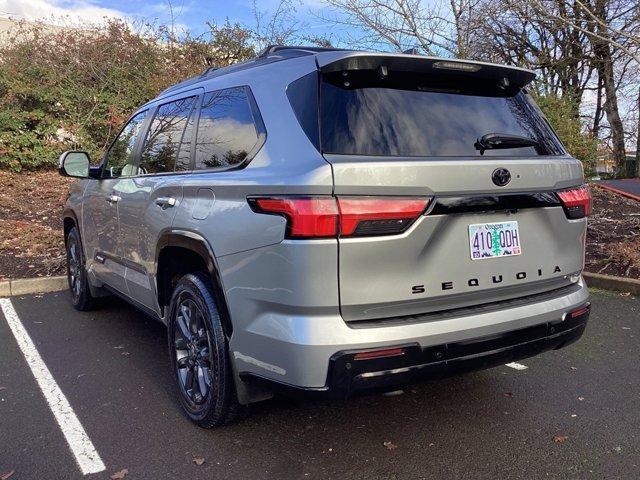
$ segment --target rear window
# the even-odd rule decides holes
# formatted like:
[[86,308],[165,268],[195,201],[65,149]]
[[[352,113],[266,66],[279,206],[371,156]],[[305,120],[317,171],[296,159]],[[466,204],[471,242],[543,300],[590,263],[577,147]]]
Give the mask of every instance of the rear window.
[[363,155],[442,157],[453,156],[481,156],[480,152],[475,146],[477,140],[484,135],[494,133],[523,136],[537,141],[539,146],[488,150],[483,155],[490,156],[564,155],[564,149],[552,130],[525,93],[515,88],[499,89],[497,83],[469,77],[443,76],[428,76],[410,73],[392,72],[382,79],[376,71],[334,72],[323,76],[321,88],[321,146],[324,153]]

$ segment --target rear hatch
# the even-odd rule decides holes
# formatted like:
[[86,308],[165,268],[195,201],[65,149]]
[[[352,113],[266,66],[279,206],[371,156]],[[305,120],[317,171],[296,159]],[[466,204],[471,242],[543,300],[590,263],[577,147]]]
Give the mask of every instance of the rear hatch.
[[561,288],[575,282],[583,266],[586,218],[570,213],[570,204],[563,203],[558,193],[583,184],[582,164],[568,155],[523,87],[534,78],[531,72],[488,65],[405,56],[319,54],[320,83],[319,146],[333,169],[336,196],[347,204],[349,200],[375,201],[378,197],[404,199],[424,199],[426,208],[412,218],[399,220],[394,228],[392,215],[353,229],[352,234],[339,236],[339,277],[341,312],[346,321],[394,318],[497,302]]

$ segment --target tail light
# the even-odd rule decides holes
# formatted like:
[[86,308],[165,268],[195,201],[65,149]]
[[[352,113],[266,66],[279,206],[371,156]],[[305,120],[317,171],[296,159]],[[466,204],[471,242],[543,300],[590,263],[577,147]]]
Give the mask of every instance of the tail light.
[[335,237],[338,227],[338,210],[334,197],[292,198],[280,197],[278,198],[258,198],[249,200],[253,210],[262,213],[276,214],[284,216],[287,220],[287,238],[328,238]]
[[556,192],[562,203],[566,214],[569,219],[577,219],[585,217],[591,214],[592,206],[592,198],[590,188],[586,185],[566,190]]
[[272,197],[270,198],[251,198],[249,202],[253,210],[259,213],[282,215],[287,219],[287,238],[325,238],[390,235],[402,233],[425,211],[431,198],[420,197]]
[[429,202],[426,198],[343,197],[337,197],[340,214],[340,236],[349,236],[389,235],[401,233],[417,219],[425,210]]

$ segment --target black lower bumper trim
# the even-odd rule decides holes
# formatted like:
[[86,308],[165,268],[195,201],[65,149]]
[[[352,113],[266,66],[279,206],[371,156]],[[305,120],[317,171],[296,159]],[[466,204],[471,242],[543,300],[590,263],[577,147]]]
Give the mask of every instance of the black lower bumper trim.
[[388,390],[427,380],[441,378],[465,372],[489,368],[530,357],[546,351],[562,348],[578,340],[584,332],[589,316],[589,308],[584,312],[574,317],[568,314],[565,319],[490,336],[464,341],[422,348],[417,344],[393,345],[385,348],[398,347],[404,348],[404,354],[395,356],[362,360],[355,359],[355,355],[363,350],[337,352],[330,360],[329,371],[326,388],[309,389],[288,385],[276,384],[250,374],[242,375],[242,379],[269,383],[272,388],[291,394],[317,394],[334,397],[347,397],[360,391],[381,390]]

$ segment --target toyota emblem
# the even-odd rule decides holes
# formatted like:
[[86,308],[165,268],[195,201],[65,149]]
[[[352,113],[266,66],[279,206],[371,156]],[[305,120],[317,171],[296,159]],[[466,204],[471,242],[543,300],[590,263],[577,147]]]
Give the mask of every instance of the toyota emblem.
[[494,170],[492,174],[492,180],[494,184],[501,187],[507,185],[511,179],[511,175],[509,171],[505,168],[499,168]]

